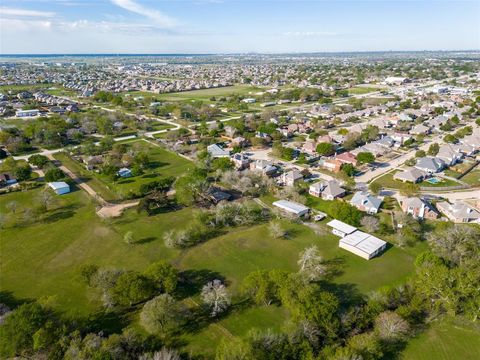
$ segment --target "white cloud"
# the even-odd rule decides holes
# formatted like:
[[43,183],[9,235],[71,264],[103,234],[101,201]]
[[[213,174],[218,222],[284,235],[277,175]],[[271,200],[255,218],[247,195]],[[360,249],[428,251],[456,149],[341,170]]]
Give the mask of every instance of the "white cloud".
[[51,12],[47,12],[35,10],[21,9],[18,8],[0,7],[0,17],[3,18],[16,18],[20,17],[41,18],[50,18],[55,16],[55,13]]
[[169,28],[173,27],[178,24],[176,20],[166,15],[159,11],[154,9],[148,8],[132,0],[111,0],[112,3],[124,9],[129,11],[143,16],[155,22],[155,26],[156,25],[160,27]]

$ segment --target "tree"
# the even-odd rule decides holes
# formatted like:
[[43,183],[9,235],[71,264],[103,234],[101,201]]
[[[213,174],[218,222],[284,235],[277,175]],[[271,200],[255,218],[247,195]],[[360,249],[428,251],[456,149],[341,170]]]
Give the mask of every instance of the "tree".
[[12,200],[6,204],[6,209],[10,211],[12,214],[16,214],[16,213],[18,209],[18,202],[14,200]]
[[211,164],[212,170],[218,170],[225,171],[233,168],[233,164],[231,160],[228,158],[217,158],[212,161],[212,166]]
[[317,143],[316,150],[319,155],[328,156],[333,155],[335,151],[334,145],[330,143],[323,142],[318,144]]
[[375,160],[375,156],[370,152],[359,152],[356,158],[357,160],[360,164],[373,163]]
[[55,203],[55,200],[51,192],[47,189],[45,189],[45,190],[41,192],[37,198],[37,201],[39,208],[40,211],[44,212],[48,211],[50,206]]
[[13,170],[14,174],[18,181],[24,181],[30,179],[32,172],[32,171],[31,167],[27,164],[23,165],[19,165]]
[[342,172],[349,177],[353,177],[355,175],[356,171],[355,167],[351,164],[347,163],[346,164],[342,164],[341,169]]
[[271,223],[270,221],[269,227],[268,227],[270,235],[275,239],[277,239],[282,238],[286,236],[286,232],[283,228],[281,224],[277,221],[272,221]]
[[453,135],[451,134],[447,134],[443,139],[445,142],[450,143],[455,143],[457,142],[457,138]]
[[120,305],[130,306],[136,304],[149,298],[155,293],[155,287],[152,281],[146,277],[133,271],[128,271],[119,276],[112,290],[113,299]]
[[149,333],[164,336],[169,334],[173,331],[176,330],[183,320],[183,310],[176,300],[168,294],[162,294],[145,303],[140,314],[140,323]]
[[373,182],[369,184],[369,189],[374,195],[378,195],[381,191],[383,187],[377,182]]
[[317,246],[314,245],[305,249],[300,255],[300,259],[298,261],[300,275],[301,273],[307,281],[317,281],[321,279],[327,272],[327,268],[322,258],[319,253]]
[[27,355],[33,351],[34,343],[34,334],[44,325],[48,318],[45,310],[36,302],[22,304],[5,318],[3,323],[0,327],[0,355],[5,356],[5,358],[12,358],[22,354]]
[[56,167],[53,167],[45,172],[45,181],[49,182],[53,182],[58,181],[65,178],[65,175],[62,170]]
[[245,277],[242,283],[242,291],[246,294],[257,304],[270,305],[276,298],[276,293],[277,291],[275,282],[271,279],[270,273],[264,270],[259,270],[251,273]]
[[361,221],[361,225],[365,227],[367,231],[371,233],[374,232],[378,231],[379,227],[379,221],[376,217],[370,216],[364,216]]
[[159,261],[149,265],[144,274],[151,279],[155,284],[158,290],[168,293],[172,293],[175,289],[177,285],[178,279],[178,272],[173,266],[168,263],[164,261]]
[[396,341],[404,339],[407,336],[410,329],[409,324],[400,316],[394,312],[387,311],[382,313],[376,318],[375,323],[375,330],[381,339],[387,341]]
[[397,223],[402,225],[400,229],[398,229],[396,238],[397,242],[400,246],[407,246],[405,245],[411,246],[413,245],[422,238],[422,227],[419,221],[415,219],[411,216],[407,214],[402,213],[397,219]]
[[157,351],[152,354],[144,354],[139,357],[139,360],[181,360],[181,358],[177,351],[176,351],[172,349],[163,348],[159,351]]
[[40,154],[34,154],[29,157],[28,162],[33,165],[38,167],[39,168],[43,168],[49,163],[49,159],[45,156]]
[[478,250],[480,247],[480,231],[479,229],[463,225],[455,225],[446,229],[433,232],[428,236],[427,240],[434,253],[454,264],[459,265],[466,263],[472,263],[480,260],[480,255]]
[[416,150],[415,157],[417,158],[421,158],[426,156],[426,152],[423,150],[418,150],[417,152]]
[[359,210],[351,205],[345,202],[335,201],[335,206],[331,206],[331,212],[329,215],[334,218],[347,223],[354,226],[360,226],[360,221],[363,217],[363,213]]
[[203,301],[208,308],[210,308],[210,313],[211,317],[215,317],[227,310],[231,302],[230,297],[227,291],[225,286],[220,280],[216,279],[210,282],[209,282],[202,288],[201,295]]

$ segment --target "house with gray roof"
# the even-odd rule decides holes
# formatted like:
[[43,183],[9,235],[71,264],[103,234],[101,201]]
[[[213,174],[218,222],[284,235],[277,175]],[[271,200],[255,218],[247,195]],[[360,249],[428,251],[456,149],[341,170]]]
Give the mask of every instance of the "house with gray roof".
[[445,144],[441,146],[440,146],[438,154],[436,156],[437,159],[440,159],[444,161],[447,166],[451,166],[455,164],[463,158],[463,153],[459,151],[459,149],[455,147],[451,144]]
[[437,173],[441,171],[445,168],[446,165],[444,160],[438,158],[430,157],[421,157],[423,158],[418,158],[416,163],[414,167],[418,169],[426,172],[430,174]]
[[418,183],[424,180],[424,178],[428,176],[428,173],[422,170],[414,168],[412,168],[407,170],[395,173],[393,177],[394,180],[398,180],[404,182]]
[[217,144],[212,144],[207,147],[207,150],[211,157],[215,158],[230,157],[230,151],[224,149]]
[[405,198],[400,201],[401,207],[403,212],[409,214],[413,217],[417,219],[434,219],[438,218],[439,214],[438,213],[431,204],[424,199],[417,197],[408,197],[410,198]]
[[366,212],[370,214],[374,214],[378,212],[382,203],[382,199],[376,197],[372,195],[365,191],[359,191],[354,194],[352,199],[350,200],[350,204],[360,210]]
[[309,188],[309,194],[316,197],[320,197],[325,200],[333,200],[337,198],[345,196],[345,191],[336,180],[332,180],[330,181],[321,181],[311,185]]
[[474,208],[462,202],[456,202],[452,204],[445,202],[438,202],[437,205],[438,210],[444,214],[452,221],[458,223],[480,223],[480,212]]

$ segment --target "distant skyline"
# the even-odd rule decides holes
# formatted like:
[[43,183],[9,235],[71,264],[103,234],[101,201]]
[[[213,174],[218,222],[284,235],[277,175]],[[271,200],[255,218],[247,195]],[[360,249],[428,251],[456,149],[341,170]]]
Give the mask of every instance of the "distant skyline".
[[433,50],[480,50],[480,1],[410,0],[397,1],[383,0],[372,1],[258,0],[145,0],[0,0],[0,50],[1,54],[106,53],[243,53],[248,52],[271,53],[310,52],[412,51]]

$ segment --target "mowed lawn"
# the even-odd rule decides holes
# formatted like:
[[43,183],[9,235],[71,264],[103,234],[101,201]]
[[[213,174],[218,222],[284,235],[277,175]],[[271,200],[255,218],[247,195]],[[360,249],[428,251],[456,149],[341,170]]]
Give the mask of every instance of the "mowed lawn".
[[439,360],[449,360],[453,359],[472,360],[476,360],[480,358],[480,327],[472,323],[457,321],[454,319],[446,318],[439,321],[432,323],[428,329],[417,336],[408,343],[400,358],[406,360],[428,360],[432,359]]
[[216,88],[195,90],[173,93],[168,93],[156,95],[155,97],[162,100],[169,101],[199,100],[205,101],[209,101],[211,97],[224,97],[235,94],[240,95],[247,95],[265,90],[265,89],[257,87],[245,85],[236,85],[230,86]]
[[171,176],[176,177],[181,176],[194,166],[193,162],[181,157],[174,153],[153,144],[140,140],[128,143],[129,146],[135,146],[137,150],[147,152],[150,162],[143,175],[135,176],[129,178],[117,179],[114,183],[108,177],[93,171],[86,170],[82,163],[74,160],[65,154],[59,153],[54,155],[54,157],[92,187],[96,191],[107,201],[124,199],[132,193],[137,193],[141,185],[150,182]]
[[338,284],[350,284],[360,292],[367,293],[383,286],[402,282],[413,270],[414,255],[396,247],[391,247],[380,256],[369,261],[365,260],[338,247],[338,237],[330,234],[322,224],[320,235],[306,226],[289,223],[284,223],[290,234],[290,239],[273,239],[269,234],[268,225],[259,225],[245,229],[236,230],[190,249],[182,257],[180,266],[201,270],[209,270],[217,273],[225,277],[231,289],[237,291],[243,278],[251,272],[260,269],[282,269],[288,271],[298,271],[297,262],[301,251],[307,247],[316,245],[324,259],[336,270],[337,274],[333,279]]

